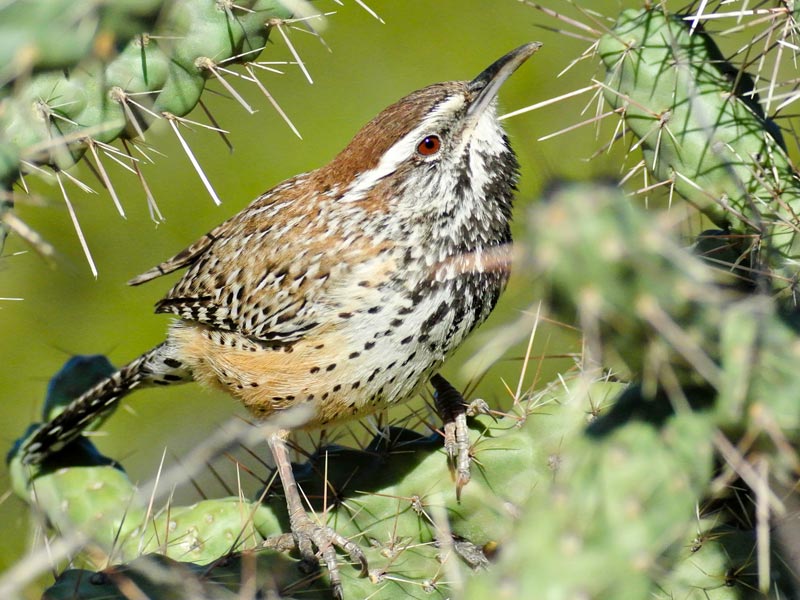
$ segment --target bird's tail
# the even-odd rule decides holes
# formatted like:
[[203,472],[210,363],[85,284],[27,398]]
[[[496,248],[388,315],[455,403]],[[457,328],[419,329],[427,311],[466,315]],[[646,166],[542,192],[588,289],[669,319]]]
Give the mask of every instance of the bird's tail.
[[78,437],[94,422],[111,412],[123,397],[135,389],[141,387],[162,386],[189,381],[192,377],[181,361],[175,357],[173,348],[167,343],[163,343],[142,355],[94,385],[75,399],[59,414],[55,418],[41,426],[25,444],[22,450],[23,462],[27,464],[37,464],[58,451]]

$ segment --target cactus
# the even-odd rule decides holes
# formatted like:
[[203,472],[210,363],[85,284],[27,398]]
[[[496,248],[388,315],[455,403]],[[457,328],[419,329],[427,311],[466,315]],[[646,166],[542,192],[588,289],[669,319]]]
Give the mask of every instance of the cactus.
[[[575,185],[554,190],[528,218],[526,266],[530,273],[546,274],[546,297],[561,319],[577,310],[596,354],[588,359],[601,362],[616,357],[639,379],[581,434],[549,450],[559,457],[553,480],[536,486],[514,538],[501,553],[499,564],[469,587],[469,598],[481,598],[499,588],[505,597],[590,598],[744,598],[749,588],[772,592],[771,597],[793,597],[798,593],[780,566],[792,557],[756,543],[759,530],[745,505],[770,503],[766,472],[779,481],[793,482],[796,454],[783,443],[794,438],[800,424],[800,406],[795,402],[800,376],[793,366],[800,358],[796,324],[789,323],[774,299],[724,288],[716,271],[674,240],[668,224],[631,205],[620,191],[603,186]],[[741,472],[754,497],[738,499],[735,485],[718,487],[715,461],[723,461],[725,478]],[[764,467],[757,473],[746,468],[750,460]],[[766,508],[781,514],[781,503]],[[559,410],[581,410],[564,403]]]
[[[25,76],[34,65],[22,65],[14,80],[23,79],[17,87],[3,89],[0,123],[5,135],[4,152],[17,157],[0,174],[0,181],[6,189],[17,179],[20,160],[49,165],[59,169],[68,168],[96,142],[107,143],[119,137],[141,136],[153,119],[181,117],[196,105],[207,79],[213,77],[219,65],[254,60],[267,41],[271,20],[287,19],[291,14],[277,1],[252,0],[229,8],[217,2],[175,2],[159,18],[154,29],[137,28],[132,35],[129,17],[120,7],[110,8],[95,4],[84,18],[109,27],[97,27],[87,39],[58,38],[52,35],[48,21],[48,36],[32,31],[29,45],[11,47],[5,53],[33,52],[42,60],[36,67],[57,67],[66,71],[46,70]],[[27,2],[15,2],[4,8],[2,16],[5,27],[25,32],[35,29],[35,16],[26,11]],[[131,38],[117,53],[109,51],[109,56],[93,56],[85,51],[88,45],[99,45],[104,36],[110,36],[113,40]],[[78,53],[61,53],[61,61],[52,65],[49,57],[65,46],[74,46]],[[58,39],[58,49],[41,48],[41,42]],[[69,11],[62,11],[64,26],[69,26]],[[84,36],[86,30],[80,28],[71,30],[77,36]],[[159,2],[151,11],[158,15],[161,9]],[[170,33],[166,40],[158,35],[161,31]],[[20,64],[20,59],[3,64]],[[59,9],[54,4],[47,9]]]
[[151,27],[161,9],[161,2],[156,0],[117,2],[112,5],[97,4],[90,6],[65,0],[45,3],[18,1],[5,4],[0,11],[0,61],[5,71],[0,79],[10,81],[26,72],[68,68],[73,66],[86,56],[102,49],[98,44],[101,39],[106,46],[122,48],[132,37]]
[[788,155],[781,131],[774,120],[766,116],[755,90],[752,76],[728,63],[710,35],[683,17],[655,9],[623,10],[612,30],[600,37],[597,51],[607,71],[603,88],[605,98],[613,108],[621,111],[627,127],[640,139],[645,162],[657,181],[668,181],[674,191],[711,219],[733,241],[755,269],[768,272],[778,288],[791,289],[798,275],[796,264],[800,255],[795,216],[800,208],[800,179]]
[[[671,14],[663,4],[622,12],[609,30],[599,34],[594,48],[606,73],[594,87],[622,120],[615,130],[633,133],[632,148],[642,148],[646,190],[668,188],[670,200],[684,199],[721,229],[698,235],[694,255],[673,237],[674,217],[635,209],[623,193],[597,185],[556,188],[528,220],[526,254],[529,271],[545,277],[547,299],[557,318],[570,319],[576,313],[586,336],[589,363],[621,365],[637,382],[569,448],[579,459],[563,460],[563,478],[557,486],[537,488],[516,536],[496,568],[470,590],[472,598],[500,588],[509,596],[573,597],[748,598],[754,589],[775,599],[798,595],[796,552],[783,515],[796,503],[796,447],[800,412],[796,400],[797,324],[793,312],[797,257],[795,235],[798,176],[776,122],[761,105],[756,89],[782,88],[775,80],[761,86],[725,59],[711,35],[698,26],[699,18]],[[794,14],[784,6],[758,13],[771,15],[767,36],[791,35]],[[779,35],[774,23],[782,14],[788,25]],[[634,524],[619,521],[626,508]],[[760,52],[749,64],[764,64]],[[537,544],[525,543],[536,534]]]
[[[277,0],[248,0],[234,4],[205,0],[201,2],[178,0],[162,11],[161,2],[131,3],[62,2],[42,3],[19,0],[0,8],[0,32],[9,33],[0,44],[0,56],[5,56],[8,73],[0,79],[0,188],[3,192],[3,210],[7,210],[12,186],[22,173],[48,164],[59,178],[88,152],[94,161],[97,174],[113,198],[121,215],[125,213],[100,159],[103,153],[126,155],[106,145],[117,139],[142,139],[153,120],[167,119],[216,203],[220,201],[178,130],[184,116],[198,104],[208,78],[218,78],[238,98],[242,98],[223,79],[225,67],[237,63],[255,64],[273,26],[278,26],[292,14]],[[68,198],[64,196],[88,261],[96,276],[95,266]],[[158,208],[148,192],[152,217],[159,220]],[[54,28],[68,31],[62,36],[54,35]],[[40,20],[46,14],[59,15],[51,20]],[[250,65],[249,80],[258,81]],[[134,158],[127,156],[133,169],[137,169]],[[24,235],[26,229],[16,226],[16,230]]]

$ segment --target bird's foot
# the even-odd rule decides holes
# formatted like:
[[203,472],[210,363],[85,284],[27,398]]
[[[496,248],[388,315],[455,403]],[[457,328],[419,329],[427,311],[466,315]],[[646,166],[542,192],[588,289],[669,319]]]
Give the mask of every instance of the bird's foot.
[[455,472],[456,494],[459,500],[463,488],[471,479],[470,469],[471,458],[470,451],[470,443],[467,422],[467,417],[479,414],[490,414],[489,408],[485,400],[477,399],[468,404],[459,391],[440,375],[436,374],[430,379],[435,391],[435,403],[437,411],[443,422],[444,447],[452,463]]
[[336,547],[347,553],[353,562],[359,564],[361,571],[360,576],[365,577],[368,573],[368,564],[364,553],[357,544],[341,535],[331,528],[313,521],[304,508],[297,483],[294,476],[286,442],[288,430],[277,430],[268,437],[268,443],[272,452],[284,491],[289,515],[291,531],[296,547],[301,556],[300,568],[307,574],[319,571],[320,559],[327,565],[334,598],[341,600],[343,596],[341,577],[337,564]]
[[360,547],[354,542],[339,534],[332,528],[315,523],[305,512],[301,515],[295,515],[292,519],[291,527],[296,546],[301,556],[300,569],[307,574],[317,572],[322,561],[328,569],[330,581],[334,597],[338,600],[343,599],[343,589],[337,561],[336,547],[348,554],[352,562],[360,565],[360,577],[368,575],[368,565],[366,557]]

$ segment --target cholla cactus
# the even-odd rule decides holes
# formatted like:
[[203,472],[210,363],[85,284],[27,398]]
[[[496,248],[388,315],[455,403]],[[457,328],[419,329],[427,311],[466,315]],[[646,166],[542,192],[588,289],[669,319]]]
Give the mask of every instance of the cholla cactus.
[[[623,10],[617,17],[604,21],[589,13],[586,23],[579,26],[582,34],[596,37],[581,59],[598,58],[603,74],[564,99],[591,92],[597,101],[597,116],[585,122],[595,124],[605,119],[613,121],[613,143],[631,139],[627,154],[636,163],[624,177],[627,182],[642,176],[645,183],[636,191],[645,196],[664,189],[671,202],[681,198],[712,221],[735,261],[727,266],[754,284],[771,287],[793,303],[798,270],[797,219],[800,179],[785,140],[793,126],[782,113],[800,98],[792,66],[797,58],[797,10],[793,3],[766,2],[753,9],[744,2],[704,2],[681,10],[666,1]],[[738,44],[738,49],[728,57],[719,48],[719,43]],[[539,8],[571,25],[578,23],[551,10]]]
[[[198,104],[208,79],[217,79],[250,112],[254,111],[227,81],[231,65],[244,63],[245,79],[259,87],[274,104],[272,98],[258,78],[259,57],[272,30],[282,28],[292,14],[279,0],[247,0],[235,3],[217,0],[136,3],[56,2],[43,4],[35,1],[19,0],[0,8],[0,54],[6,58],[0,80],[0,191],[3,211],[8,210],[12,186],[22,174],[49,166],[57,178],[91,268],[96,270],[63,184],[67,170],[82,158],[89,160],[123,216],[123,209],[102,160],[118,160],[143,177],[129,146],[145,139],[145,132],[154,120],[167,120],[216,203],[220,201],[178,128],[190,122],[182,118]],[[4,223],[35,243],[39,239],[15,220],[5,218]],[[145,182],[141,179],[154,220],[162,218]],[[123,150],[108,145],[118,139],[123,141]],[[48,254],[47,245],[36,244]]]
[[[598,417],[575,435],[537,440],[538,451],[552,454],[558,469],[535,488],[514,537],[504,548],[498,565],[473,583],[468,597],[481,598],[499,588],[509,598],[536,596],[550,598],[749,598],[755,588],[773,598],[794,597],[798,589],[795,577],[795,542],[770,532],[792,503],[797,454],[789,444],[800,427],[800,405],[796,400],[798,373],[794,366],[800,357],[796,331],[771,298],[740,292],[719,282],[717,270],[676,242],[670,229],[671,222],[634,207],[621,191],[596,184],[558,187],[529,216],[525,268],[545,279],[545,296],[560,318],[578,312],[594,362],[615,362],[631,372],[638,381],[615,399],[611,409],[595,398]],[[562,414],[585,410],[585,403],[568,401],[558,406]]]
[[800,250],[797,233],[797,215],[800,208],[800,178],[788,155],[780,128],[774,120],[765,114],[752,76],[726,60],[710,35],[686,17],[652,9],[625,10],[610,31],[600,38],[597,51],[607,70],[603,88],[605,98],[624,120],[626,125],[641,141],[645,164],[657,181],[668,181],[673,191],[704,213],[740,250],[741,258],[758,273],[769,276],[778,289],[793,288],[797,279]]

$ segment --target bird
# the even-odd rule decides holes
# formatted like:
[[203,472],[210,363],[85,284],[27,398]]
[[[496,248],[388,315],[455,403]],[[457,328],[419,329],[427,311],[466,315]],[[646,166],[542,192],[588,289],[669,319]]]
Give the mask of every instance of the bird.
[[[436,407],[444,421],[445,446],[456,467],[457,494],[470,479],[465,404],[459,393],[438,373],[445,360],[492,311],[509,278],[512,205],[521,169],[496,110],[498,90],[511,74],[542,46],[533,41],[508,52],[471,80],[435,83],[403,97],[369,121],[327,165],[283,181],[176,255],[128,282],[136,286],[185,268],[182,277],[156,305],[156,312],[173,315],[165,341],[96,383],[30,436],[22,449],[23,463],[34,465],[57,453],[137,388],[173,385],[192,381],[227,392],[245,406],[257,420],[299,405],[307,406],[309,416],[299,429],[313,429],[356,419],[409,400],[429,382],[435,390]],[[358,545],[307,515],[293,475],[287,441],[290,431],[281,429],[266,436],[286,497],[292,533],[304,564],[319,568],[320,560],[327,566],[335,596],[342,596],[336,549],[343,550],[367,574],[367,560]]]

